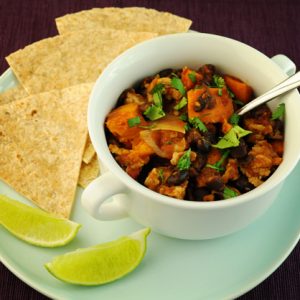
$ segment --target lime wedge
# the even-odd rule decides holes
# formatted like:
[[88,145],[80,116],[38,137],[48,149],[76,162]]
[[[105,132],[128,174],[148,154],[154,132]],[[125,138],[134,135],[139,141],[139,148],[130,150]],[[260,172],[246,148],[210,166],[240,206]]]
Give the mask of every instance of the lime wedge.
[[6,229],[17,237],[26,242],[37,246],[46,247],[56,247],[65,245],[75,237],[81,225],[66,219],[54,217],[47,213],[37,208],[32,207],[15,200],[9,198],[3,195],[0,195],[0,225],[4,226]]
[[88,248],[84,248],[55,257],[53,260],[45,265],[47,269],[52,275],[61,280],[69,283],[83,285],[99,285],[114,281],[122,277],[135,269],[141,263],[146,251],[146,238],[150,232],[150,228],[146,228],[132,234],[107,243],[94,246]]

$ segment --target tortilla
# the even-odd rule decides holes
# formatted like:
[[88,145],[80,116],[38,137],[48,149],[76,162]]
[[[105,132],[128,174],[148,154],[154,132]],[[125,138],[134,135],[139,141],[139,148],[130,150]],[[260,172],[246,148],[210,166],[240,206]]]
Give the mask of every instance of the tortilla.
[[11,88],[7,90],[0,94],[0,105],[11,102],[16,100],[21,99],[27,96],[28,96],[28,94],[24,88],[22,86],[18,85],[18,86]]
[[89,136],[88,135],[87,141],[86,143],[84,152],[83,157],[82,159],[85,164],[89,164],[95,154],[95,150],[92,144]]
[[177,16],[167,12],[162,12],[152,9],[148,9],[141,7],[132,7],[124,8],[108,7],[106,8],[96,8],[62,16],[63,17],[56,18],[56,25],[59,33],[64,34],[73,31],[95,29],[108,27],[109,28],[119,29],[131,31],[136,31],[155,32],[160,35],[181,32],[187,32],[192,23],[191,20]]
[[118,55],[125,50],[138,43],[146,40],[155,37],[156,33],[134,32],[128,32],[120,30],[104,29],[99,30],[81,31],[42,40],[28,46],[9,55],[6,59],[20,83],[29,94],[34,94],[55,89],[62,89],[69,86],[90,82],[94,82],[105,67],[109,63]]
[[84,164],[86,163],[82,162],[81,170],[78,182],[79,185],[83,188],[87,187],[87,185],[95,179],[99,174],[99,164],[97,155],[95,154],[89,164]]
[[68,218],[70,215],[74,199],[84,149],[87,137],[86,117],[88,98],[93,84],[85,84],[68,88],[61,91],[53,91],[26,97],[0,106],[0,178],[18,192],[46,211],[56,216]]

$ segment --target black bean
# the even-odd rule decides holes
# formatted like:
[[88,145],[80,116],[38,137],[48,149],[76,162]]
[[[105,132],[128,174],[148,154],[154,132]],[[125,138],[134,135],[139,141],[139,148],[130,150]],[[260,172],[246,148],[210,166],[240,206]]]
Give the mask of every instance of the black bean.
[[210,64],[207,64],[200,67],[199,72],[201,72],[202,73],[204,78],[203,77],[203,82],[207,85],[211,85],[212,81],[213,75],[215,72],[215,66],[214,66]]
[[218,140],[217,131],[217,129],[215,125],[211,124],[207,124],[206,126],[208,131],[204,132],[203,135],[206,139],[208,141],[212,144],[216,144]]
[[204,153],[208,153],[211,149],[211,143],[206,138],[202,137],[198,140],[197,141],[196,146],[198,151]]
[[203,201],[203,197],[210,194],[209,190],[208,190],[205,188],[200,188],[198,187],[193,190],[193,200],[196,201]]
[[206,164],[207,160],[207,156],[202,154],[198,153],[196,158],[193,162],[192,165],[189,170],[189,175],[190,177],[194,177],[198,176],[201,170]]
[[271,117],[272,113],[270,109],[267,105],[263,104],[264,105],[261,105],[251,111],[250,111],[249,115],[254,118],[256,119],[265,118],[267,119]]
[[220,192],[224,190],[225,186],[225,185],[221,177],[216,177],[213,179],[208,183],[207,182],[207,187],[212,190],[214,190]]
[[274,130],[274,132],[277,131],[283,132],[284,128],[284,122],[282,120],[278,119],[277,118],[274,122],[273,132]]
[[216,102],[215,98],[210,97],[208,98],[207,99],[207,108],[209,109],[213,109],[215,107],[216,103]]
[[244,193],[248,192],[254,188],[254,187],[248,180],[246,176],[242,175],[240,175],[238,179],[232,182],[231,184],[235,187],[241,192]]
[[188,179],[188,174],[189,176],[188,170],[176,170],[168,177],[166,181],[167,185],[171,186],[178,185],[182,184],[184,181]]
[[172,72],[173,74],[174,70],[170,68],[165,69],[161,70],[158,74],[160,77],[167,77],[171,75]]
[[234,158],[243,158],[247,156],[248,152],[248,148],[246,142],[245,143],[244,139],[240,139],[240,141],[239,146],[235,147],[232,148],[230,152],[230,156]]

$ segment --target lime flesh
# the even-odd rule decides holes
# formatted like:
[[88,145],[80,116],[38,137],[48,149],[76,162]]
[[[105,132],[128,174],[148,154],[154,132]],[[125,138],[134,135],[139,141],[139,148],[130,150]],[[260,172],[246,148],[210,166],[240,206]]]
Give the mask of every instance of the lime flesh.
[[0,195],[0,224],[17,237],[26,242],[37,246],[46,247],[56,247],[65,245],[74,239],[81,225],[66,219],[54,217],[40,209],[32,207],[15,200],[9,198],[3,195]]
[[107,243],[81,249],[61,255],[56,257],[50,262],[44,265],[46,268],[52,275],[61,280],[69,283],[83,285],[100,285],[114,281],[122,277],[135,269],[141,263],[146,251],[146,238],[150,232],[150,228],[146,228],[132,234]]

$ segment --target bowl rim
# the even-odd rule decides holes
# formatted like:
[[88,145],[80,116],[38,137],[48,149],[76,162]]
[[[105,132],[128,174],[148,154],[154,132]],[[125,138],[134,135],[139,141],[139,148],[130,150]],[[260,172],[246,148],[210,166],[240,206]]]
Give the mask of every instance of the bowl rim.
[[[150,45],[160,43],[160,41],[179,39],[192,39],[196,38],[201,40],[207,38],[211,39],[227,41],[234,45],[242,48],[253,53],[270,62],[277,74],[275,75],[282,80],[288,77],[279,66],[274,63],[271,59],[261,52],[254,48],[242,42],[226,37],[214,34],[206,33],[202,33],[194,32],[178,33],[165,35],[156,37],[138,44],[125,51],[114,59],[103,71],[98,78],[93,88],[88,105],[88,128],[91,140],[102,163],[115,177],[123,183],[126,188],[123,192],[135,192],[139,193],[147,198],[168,206],[178,207],[183,209],[204,210],[212,210],[227,207],[237,206],[246,203],[262,196],[269,192],[274,187],[282,183],[295,167],[300,156],[300,152],[293,162],[289,161],[289,166],[287,171],[279,178],[270,182],[269,179],[259,186],[248,192],[233,198],[209,202],[193,201],[183,201],[167,196],[158,193],[146,187],[138,182],[126,173],[116,161],[108,148],[107,142],[104,131],[104,122],[106,115],[104,116],[103,121],[100,127],[100,135],[96,135],[91,116],[93,114],[96,101],[96,94],[98,94],[99,87],[114,67],[116,65],[122,62],[128,56],[137,51],[142,51]],[[274,178],[274,174],[288,164],[285,159],[270,177]],[[298,97],[300,102],[300,97],[298,91],[294,91],[285,97]],[[99,142],[104,140],[105,142]]]

